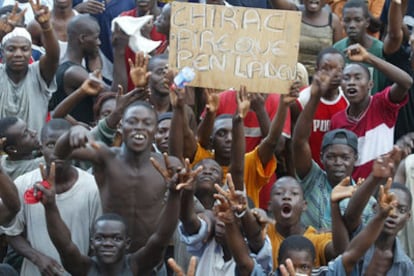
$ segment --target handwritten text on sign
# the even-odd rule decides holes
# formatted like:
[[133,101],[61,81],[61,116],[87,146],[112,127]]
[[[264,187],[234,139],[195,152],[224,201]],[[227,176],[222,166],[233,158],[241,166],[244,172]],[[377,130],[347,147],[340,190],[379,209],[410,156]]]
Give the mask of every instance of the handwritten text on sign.
[[170,67],[180,69],[186,66],[194,68],[196,72],[196,79],[190,84],[196,86],[220,89],[237,88],[242,84],[246,85],[249,92],[286,93],[296,75],[296,67],[300,32],[301,12],[274,10],[270,10],[212,5],[193,4],[177,2],[172,3],[169,59]]

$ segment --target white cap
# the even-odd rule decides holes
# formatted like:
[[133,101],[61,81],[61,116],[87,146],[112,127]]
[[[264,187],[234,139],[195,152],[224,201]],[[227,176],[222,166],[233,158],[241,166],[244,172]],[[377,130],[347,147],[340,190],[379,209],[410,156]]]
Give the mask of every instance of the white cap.
[[30,41],[31,44],[32,42],[31,36],[30,34],[25,28],[21,27],[15,27],[12,31],[4,36],[1,43],[2,43],[3,46],[9,39],[16,37],[23,37]]

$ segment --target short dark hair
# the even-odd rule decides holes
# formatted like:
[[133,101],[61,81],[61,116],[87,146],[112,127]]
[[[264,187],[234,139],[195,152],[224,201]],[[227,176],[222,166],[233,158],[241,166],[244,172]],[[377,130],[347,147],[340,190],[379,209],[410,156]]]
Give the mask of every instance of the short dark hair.
[[363,10],[363,14],[366,19],[370,17],[370,15],[368,7],[365,1],[363,0],[348,0],[343,7],[342,13],[344,14],[345,10],[345,9],[350,8],[360,8]]
[[107,213],[103,214],[95,220],[93,230],[94,233],[95,231],[95,227],[98,222],[103,221],[116,221],[122,223],[125,227],[126,230],[128,230],[128,225],[126,221],[123,217],[116,213]]
[[96,101],[93,106],[94,119],[95,118],[96,120],[99,116],[99,114],[103,104],[107,101],[111,99],[116,99],[117,95],[117,93],[109,91],[108,92],[104,92],[99,94],[96,99]]
[[360,66],[364,71],[367,75],[368,76],[368,80],[371,80],[371,74],[367,66],[364,64],[360,62],[350,62],[352,63],[348,63],[346,66],[346,67],[350,65],[355,65],[353,64]]
[[341,56],[343,60],[343,65],[345,65],[345,57],[343,53],[337,49],[333,47],[328,47],[323,49],[318,53],[316,61],[316,67],[319,68],[320,64],[321,61],[324,56],[328,54],[337,54]]
[[133,107],[142,106],[152,111],[155,117],[155,121],[158,122],[158,115],[156,111],[155,110],[152,105],[145,101],[141,101],[139,100],[137,101],[136,101],[127,106],[127,107],[124,112],[123,117],[123,119],[125,115],[129,109]]
[[395,190],[399,190],[406,194],[408,198],[408,206],[410,209],[411,211],[412,201],[412,195],[410,191],[406,185],[397,182],[393,182],[391,186],[390,190],[395,189]]
[[167,60],[168,62],[169,57],[168,53],[165,53],[161,54],[153,56],[149,59],[148,66],[148,71],[152,71],[154,69],[155,63],[158,60]]
[[278,261],[279,264],[282,264],[285,257],[289,251],[305,251],[309,252],[312,258],[312,260],[315,260],[316,255],[314,246],[310,240],[305,237],[301,235],[292,235],[284,239],[279,248]]
[[6,144],[10,145],[14,145],[15,140],[10,138],[8,134],[8,129],[12,126],[17,123],[18,119],[17,117],[5,117],[1,119],[0,120],[0,138],[6,137]]
[[41,131],[41,141],[42,143],[45,141],[47,133],[49,130],[58,131],[68,131],[71,127],[72,125],[66,120],[61,118],[57,118],[51,120],[43,126],[42,130]]
[[302,185],[300,184],[296,178],[289,176],[284,176],[282,177],[277,179],[277,181],[273,183],[271,190],[271,196],[274,192],[274,191],[279,183],[289,180],[290,180],[297,184],[297,185],[300,189],[302,193],[303,198],[304,200],[304,194]]

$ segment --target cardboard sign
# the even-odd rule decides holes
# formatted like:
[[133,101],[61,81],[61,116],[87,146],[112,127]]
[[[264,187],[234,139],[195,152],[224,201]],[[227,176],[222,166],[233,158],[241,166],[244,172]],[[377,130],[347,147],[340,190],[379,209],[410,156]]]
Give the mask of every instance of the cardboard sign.
[[194,86],[220,89],[239,88],[241,84],[246,85],[249,92],[280,93],[287,93],[292,82],[296,76],[296,66],[298,54],[301,18],[301,12],[290,11],[222,6],[184,3],[176,1],[172,3],[169,57],[169,67],[179,69],[187,66],[193,68],[196,73],[196,77],[189,85]]

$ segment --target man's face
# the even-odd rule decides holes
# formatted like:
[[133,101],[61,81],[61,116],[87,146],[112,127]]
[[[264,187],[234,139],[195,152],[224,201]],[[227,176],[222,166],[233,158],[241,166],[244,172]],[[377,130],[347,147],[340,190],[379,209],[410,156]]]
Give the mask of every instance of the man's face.
[[114,110],[115,110],[116,106],[116,99],[114,98],[110,98],[112,99],[107,99],[102,105],[97,118],[98,121],[105,118]]
[[155,26],[157,31],[158,32],[165,35],[169,35],[170,29],[170,22],[171,8],[169,4],[165,4],[163,8],[160,14],[161,15],[158,15],[154,23]]
[[84,34],[81,34],[81,38],[82,46],[86,54],[90,54],[92,55],[97,53],[101,44],[100,38],[99,37],[100,33],[100,29],[99,25],[94,22],[93,23],[89,31],[88,29]]
[[138,16],[143,16],[149,13],[151,13],[151,11],[154,6],[154,0],[136,0],[135,2],[138,9]]
[[296,273],[300,273],[306,275],[311,275],[312,269],[314,264],[314,260],[312,260],[312,256],[311,253],[305,250],[295,250],[291,249],[293,250],[288,250],[286,255],[282,259],[285,263],[286,259],[290,258],[293,264]]
[[168,142],[169,134],[171,123],[171,119],[166,119],[161,121],[158,125],[158,127],[154,137],[157,147],[162,153],[167,152],[168,154]]
[[124,224],[118,221],[106,220],[101,220],[103,221],[98,221],[95,225],[94,233],[91,239],[91,246],[95,253],[100,263],[107,264],[115,264],[121,261],[124,257],[129,246],[130,242],[126,235],[126,230]]
[[230,159],[232,139],[232,118],[223,118],[215,121],[213,130],[212,139],[212,146],[215,152],[215,156],[224,159]]
[[[6,146],[6,151],[9,152],[19,154],[30,154],[34,151],[40,149],[40,142],[37,135],[37,132],[32,130],[28,129],[27,124],[23,120],[19,119],[13,126],[9,127],[7,131],[7,135],[10,139],[13,144],[11,147]],[[6,143],[7,146],[7,140]]]
[[122,123],[122,135],[125,144],[128,149],[137,152],[141,152],[151,148],[154,137],[157,127],[156,117],[153,110],[151,110],[147,107],[141,105],[129,107],[126,111]]
[[366,29],[368,28],[369,24],[369,19],[364,16],[363,8],[352,7],[354,8],[344,8],[343,13],[342,23],[347,35],[352,42],[361,42],[363,37],[366,33]]
[[357,157],[354,150],[350,146],[342,144],[334,144],[326,147],[322,153],[321,160],[327,174],[328,181],[330,182],[331,186],[335,186],[342,180],[346,177],[352,174]]
[[320,61],[319,65],[318,70],[324,70],[328,72],[336,72],[336,73],[332,78],[330,82],[330,87],[328,87],[332,90],[338,88],[339,85],[341,85],[342,79],[342,74],[344,66],[344,61],[343,57],[339,54],[334,54],[328,53],[323,56]]
[[211,159],[204,159],[199,165],[203,166],[203,170],[196,176],[196,194],[199,193],[205,193],[206,191],[211,193],[215,193],[216,191],[214,187],[215,182],[216,183],[220,185],[222,182],[222,169],[219,164],[215,161]]
[[306,11],[311,12],[316,12],[320,11],[325,4],[325,1],[323,0],[304,0],[303,3],[306,10]]
[[354,104],[358,104],[362,102],[368,98],[370,94],[370,91],[372,87],[372,81],[370,81],[367,71],[358,64],[350,64],[345,67],[343,74],[341,87],[346,97],[350,104],[350,105]]
[[70,0],[54,0],[53,3],[54,3],[53,6],[54,9],[59,8],[61,9],[70,8],[68,7],[72,8],[72,2],[74,1]]
[[287,225],[293,225],[299,222],[302,213],[306,208],[306,202],[304,199],[303,193],[299,183],[294,178],[287,177],[277,181],[272,189],[271,196],[271,206],[274,216],[274,217],[278,224]]
[[42,138],[42,153],[44,157],[47,164],[50,166],[51,162],[55,162],[56,168],[57,171],[61,169],[66,166],[70,166],[70,162],[69,160],[65,160],[57,159],[57,158],[54,154],[55,146],[57,141],[60,137],[62,135],[67,131],[65,130],[56,130],[48,129],[45,134]]
[[166,70],[165,69],[168,63],[168,60],[161,58],[156,58],[156,59],[152,64],[151,74],[149,78],[149,84],[151,91],[152,91],[165,95],[169,95],[169,91],[168,87],[165,87],[164,83],[164,79]]
[[13,71],[22,71],[27,69],[32,52],[31,49],[31,45],[30,41],[23,37],[13,37],[7,41],[3,47],[3,58],[7,68]]
[[404,227],[411,216],[411,206],[409,206],[409,199],[406,193],[399,189],[392,189],[391,187],[390,192],[394,193],[397,199],[398,203],[397,207],[394,209],[392,214],[388,216],[388,217],[385,221],[382,232],[391,236],[396,236],[400,230]]

